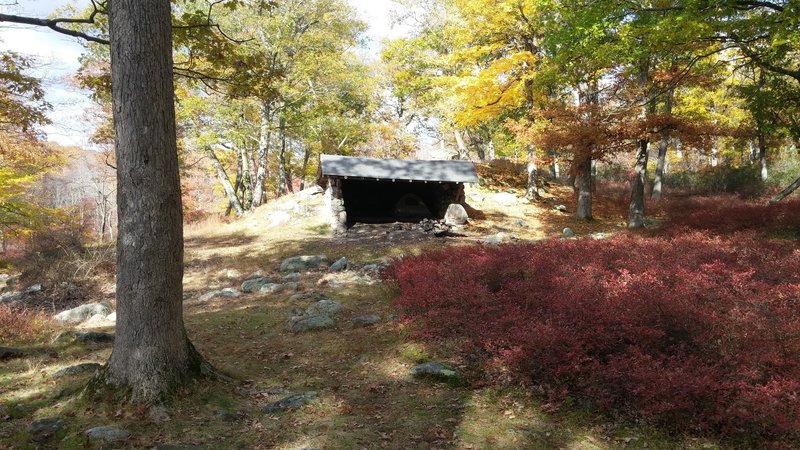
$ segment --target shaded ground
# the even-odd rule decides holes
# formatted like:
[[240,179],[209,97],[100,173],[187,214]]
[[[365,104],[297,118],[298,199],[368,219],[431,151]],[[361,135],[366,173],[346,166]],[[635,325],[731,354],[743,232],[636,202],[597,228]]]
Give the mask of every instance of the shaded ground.
[[[63,417],[67,428],[41,448],[88,448],[81,431],[94,426],[112,424],[132,431],[132,437],[117,448],[151,448],[161,444],[204,448],[351,449],[355,448],[426,449],[506,449],[717,448],[715,443],[689,437],[669,437],[655,430],[609,420],[576,407],[557,409],[518,387],[484,383],[478,374],[466,373],[474,383],[458,387],[413,379],[407,373],[415,363],[432,359],[463,365],[447,345],[429,349],[411,339],[403,324],[392,319],[391,290],[382,284],[331,287],[317,284],[322,273],[304,274],[300,281],[302,290],[319,289],[346,306],[335,329],[299,334],[288,333],[284,328],[288,312],[299,305],[286,294],[252,294],[200,303],[193,300],[212,289],[236,287],[253,272],[274,273],[283,256],[325,253],[332,259],[343,256],[360,266],[383,258],[418,252],[430,247],[474,242],[501,231],[523,240],[547,238],[559,234],[568,225],[579,234],[619,231],[620,218],[598,211],[599,220],[585,225],[572,219],[571,191],[557,186],[543,203],[504,206],[494,201],[491,191],[471,192],[466,201],[484,216],[463,230],[467,237],[445,239],[409,234],[407,239],[390,240],[377,234],[342,240],[328,239],[326,226],[317,215],[301,211],[293,221],[275,224],[274,213],[292,208],[288,198],[232,223],[214,221],[186,227],[186,326],[197,347],[214,365],[242,381],[243,385],[201,382],[180,393],[168,409],[169,420],[160,424],[149,421],[147,407],[87,403],[79,394],[87,377],[54,380],[48,376],[55,370],[79,362],[104,362],[110,354],[110,345],[49,345],[49,336],[24,344],[32,349],[29,356],[0,363],[0,448],[36,448],[25,429],[32,420],[48,417]],[[262,405],[282,398],[285,392],[301,392],[310,390],[319,391],[318,399],[305,408],[278,414],[260,413]],[[379,314],[383,321],[374,327],[353,329],[347,325],[352,316],[371,313]],[[566,204],[567,214],[552,209],[554,204]],[[311,207],[322,202],[318,197],[303,202]]]

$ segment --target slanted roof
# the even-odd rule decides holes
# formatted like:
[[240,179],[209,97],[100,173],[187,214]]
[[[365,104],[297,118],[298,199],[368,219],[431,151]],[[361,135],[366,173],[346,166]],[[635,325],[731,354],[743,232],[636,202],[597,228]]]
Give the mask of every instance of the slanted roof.
[[321,155],[322,176],[370,179],[377,179],[411,181],[447,182],[464,183],[480,183],[474,165],[471,161],[451,160],[411,160],[383,159],[329,155]]

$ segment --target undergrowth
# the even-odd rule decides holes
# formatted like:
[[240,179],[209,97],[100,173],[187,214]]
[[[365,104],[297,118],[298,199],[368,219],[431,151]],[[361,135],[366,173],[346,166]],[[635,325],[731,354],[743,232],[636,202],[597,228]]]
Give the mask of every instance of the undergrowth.
[[800,433],[800,280],[800,249],[793,243],[760,239],[753,231],[724,236],[689,231],[681,235],[658,237],[622,236],[600,241],[587,239],[543,242],[535,244],[452,248],[404,258],[388,269],[386,276],[395,281],[400,293],[395,302],[420,338],[461,341],[464,355],[487,368],[498,368],[539,385],[552,400],[579,399],[597,409],[677,430],[691,430],[781,440]]

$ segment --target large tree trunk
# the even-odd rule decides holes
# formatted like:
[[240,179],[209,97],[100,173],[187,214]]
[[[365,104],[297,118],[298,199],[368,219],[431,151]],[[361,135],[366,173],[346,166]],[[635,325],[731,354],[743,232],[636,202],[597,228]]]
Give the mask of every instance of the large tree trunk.
[[454,132],[454,136],[456,143],[457,153],[458,159],[469,159],[469,151],[463,137],[462,131],[457,128]]
[[154,402],[161,400],[184,381],[200,374],[206,364],[187,338],[182,315],[183,242],[181,200],[175,128],[170,0],[113,0],[110,4],[110,24],[112,97],[117,163],[117,200],[119,215],[119,231],[117,243],[117,317],[116,334],[111,357],[99,380],[130,391],[131,400]]
[[769,200],[768,204],[776,203],[782,200],[800,187],[800,178],[798,178],[788,186],[782,191],[771,199]]
[[236,190],[231,183],[228,175],[215,153],[210,147],[206,147],[206,152],[215,170],[222,185],[229,202],[229,206],[233,209],[236,215],[240,215],[244,213],[244,211],[240,201],[236,194]]
[[253,198],[252,191],[252,183],[250,163],[251,159],[251,154],[245,141],[240,150],[239,158],[242,164],[242,205],[245,210],[251,210]]
[[[242,152],[240,150],[236,150],[237,159],[237,165],[235,182],[233,186],[233,197],[239,202],[240,208],[244,209],[239,196],[239,191],[242,190],[243,170]],[[235,207],[234,202],[230,201],[226,209],[225,215],[228,216]],[[238,215],[242,213],[237,213]]]
[[288,165],[286,155],[285,117],[280,117],[279,122],[280,148],[278,158],[278,192],[279,196],[286,195],[289,190],[291,190],[287,184],[291,182],[288,169]]
[[648,149],[649,141],[646,137],[638,140],[638,148],[632,181],[631,194],[629,208],[629,217],[628,228],[640,228],[644,226],[645,211],[644,206],[644,195],[646,179],[646,173],[648,158]]
[[[666,126],[662,126],[660,133],[660,139],[658,145],[658,152],[655,173],[655,178],[652,187],[651,194],[651,198],[656,199],[661,199],[663,192],[663,180],[666,164],[666,158],[669,145],[670,135],[670,128]],[[665,117],[671,117],[672,113],[672,108],[674,89],[669,89],[665,101]]]
[[762,124],[759,121],[757,129],[758,149],[758,159],[760,166],[760,173],[762,181],[767,181],[768,177],[768,171],[766,155],[767,150],[766,147],[766,142],[765,135]]
[[268,102],[264,102],[261,108],[259,143],[256,162],[257,168],[253,193],[252,207],[259,207],[263,202],[265,194],[264,188],[267,169],[267,160],[271,138],[271,121],[272,115],[271,106]]
[[527,179],[526,198],[531,201],[538,200],[540,197],[538,190],[537,179],[537,165],[535,159],[535,150],[529,148],[528,155],[528,160],[526,168],[527,174]]
[[591,157],[588,157],[578,164],[575,171],[575,178],[574,182],[578,198],[576,212],[576,218],[590,220],[593,218],[592,211],[592,177],[591,175],[592,161]]

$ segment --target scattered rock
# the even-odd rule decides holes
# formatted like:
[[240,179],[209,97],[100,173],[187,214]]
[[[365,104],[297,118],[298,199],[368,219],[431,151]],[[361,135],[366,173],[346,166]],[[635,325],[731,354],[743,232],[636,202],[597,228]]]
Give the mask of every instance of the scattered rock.
[[302,255],[284,259],[281,263],[280,268],[280,272],[297,272],[318,269],[320,266],[328,264],[328,259],[326,255]]
[[282,277],[282,281],[287,282],[298,282],[300,279],[300,273],[296,272],[292,272]]
[[46,419],[35,420],[28,426],[27,431],[31,436],[33,441],[38,442],[42,442],[47,440],[54,436],[65,427],[65,421],[60,418],[44,418]]
[[307,308],[305,314],[310,316],[317,315],[324,315],[333,316],[339,313],[343,308],[342,304],[336,301],[329,299],[323,299],[316,302]]
[[335,321],[330,317],[326,315],[303,315],[297,316],[290,317],[287,323],[287,330],[295,333],[308,331],[331,328],[336,325]]
[[455,369],[448,365],[438,362],[427,362],[416,366],[411,369],[410,373],[413,377],[420,378],[428,378],[440,381],[448,381],[448,382],[460,380],[462,377],[458,370]]
[[25,354],[23,351],[19,349],[6,347],[0,347],[0,361],[10,359],[21,357]]
[[346,270],[348,267],[348,262],[346,257],[342,257],[337,260],[329,267],[329,271],[332,272],[340,272]]
[[224,269],[217,273],[224,278],[233,279],[237,279],[241,278],[241,275],[239,271],[235,269]]
[[461,204],[453,203],[448,206],[445,214],[444,219],[445,224],[453,226],[459,226],[464,225],[468,222],[469,217],[465,208]]
[[523,219],[519,219],[514,223],[521,228],[525,228],[525,229],[529,228],[529,227],[528,223],[524,220]]
[[314,399],[318,397],[318,394],[315,390],[293,395],[272,403],[270,403],[262,407],[262,411],[268,413],[273,413],[296,409],[304,406]]
[[380,315],[372,314],[357,316],[351,319],[351,324],[354,328],[358,328],[367,327],[379,323],[381,319]]
[[19,292],[6,292],[1,294],[0,295],[0,304],[5,303],[9,303],[14,302],[22,298],[23,294]]
[[64,311],[54,316],[55,320],[61,323],[80,323],[97,314],[109,315],[112,311],[110,305],[103,302],[101,303],[95,303],[85,304],[69,310]]
[[609,234],[600,232],[596,232],[598,233],[593,233],[589,236],[593,239],[598,240],[603,240],[609,238],[610,236]]
[[290,282],[288,283],[269,283],[261,286],[258,292],[272,294],[281,292],[289,290],[294,291],[299,288],[299,283],[295,282]]
[[125,430],[112,426],[101,426],[92,428],[86,431],[85,434],[88,439],[92,441],[99,441],[105,443],[110,443],[127,440],[130,437],[131,433]]
[[[331,288],[336,288],[354,285],[371,285],[376,283],[377,281],[371,274],[377,275],[377,272],[368,271],[366,267],[359,273],[354,271],[332,272],[323,275],[317,282],[318,285],[326,285]],[[378,270],[376,265],[376,270]]]
[[275,283],[276,279],[270,276],[261,277],[253,278],[247,280],[242,283],[241,287],[241,291],[248,293],[258,292],[261,288],[263,286],[267,284]]
[[156,405],[149,408],[148,417],[151,422],[158,424],[164,423],[170,420],[170,417],[168,413],[168,409],[162,405]]
[[485,243],[493,245],[497,245],[501,244],[510,240],[512,238],[504,232],[499,232],[495,234],[485,237],[481,240]]
[[561,212],[565,212],[567,211],[567,207],[565,205],[561,204],[554,206],[554,209]]
[[42,285],[38,283],[30,286],[26,288],[23,292],[23,294],[28,294],[37,293],[42,291]]
[[53,373],[52,378],[62,378],[64,377],[81,375],[87,373],[94,373],[101,369],[102,365],[95,363],[83,363],[76,365],[72,366],[61,369]]
[[239,291],[233,288],[223,288],[225,289],[211,291],[199,297],[198,300],[200,302],[205,302],[211,300],[212,298],[219,297],[236,298],[241,295]]
[[518,198],[514,194],[502,192],[492,195],[492,200],[497,203],[503,206],[515,206],[518,202]]
[[89,319],[82,324],[86,325],[101,325],[106,323],[107,321],[107,315],[103,314],[96,314],[92,316]]
[[562,233],[566,238],[574,237],[577,235],[575,233],[571,228],[567,227],[563,229]]
[[108,343],[114,341],[114,335],[109,333],[88,331],[64,331],[56,336],[56,338],[51,342],[56,343],[66,342],[83,343]]
[[301,292],[293,295],[288,299],[294,301],[320,301],[329,298],[325,295],[317,291],[309,291],[307,292]]
[[116,312],[112,312],[114,313],[109,314],[106,318],[107,321],[112,322],[116,322]]

